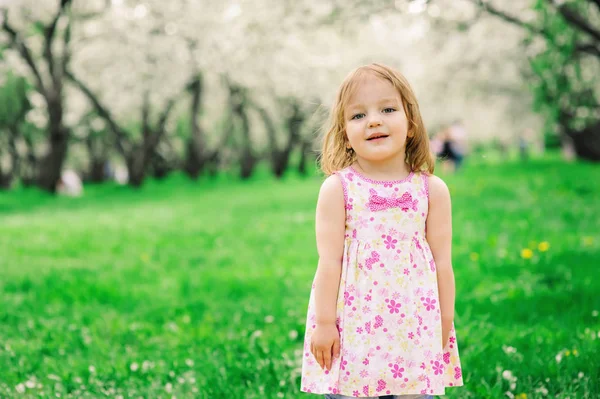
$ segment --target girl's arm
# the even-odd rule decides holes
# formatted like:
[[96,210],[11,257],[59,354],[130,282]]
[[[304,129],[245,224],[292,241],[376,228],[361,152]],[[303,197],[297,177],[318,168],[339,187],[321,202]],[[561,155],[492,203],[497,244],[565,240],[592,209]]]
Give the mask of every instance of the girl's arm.
[[429,178],[429,210],[426,225],[427,230],[426,237],[432,252],[436,266],[441,313],[442,323],[442,348],[446,346],[454,318],[455,294],[455,282],[451,259],[452,233],[451,206],[450,194],[447,186],[441,179],[432,175]]
[[315,280],[314,296],[315,300],[316,327],[311,340],[311,351],[322,368],[330,369],[332,356],[339,356],[339,334],[336,324],[336,317],[337,299],[339,287],[343,254],[345,230],[345,208],[343,188],[339,177],[334,175],[327,178],[322,185],[319,195],[316,212],[316,237],[319,260]]

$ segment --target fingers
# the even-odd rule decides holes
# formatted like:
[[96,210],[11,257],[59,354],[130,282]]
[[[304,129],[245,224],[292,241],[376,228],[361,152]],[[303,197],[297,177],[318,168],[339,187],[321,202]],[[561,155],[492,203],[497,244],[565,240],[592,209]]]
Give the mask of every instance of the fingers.
[[333,357],[335,358],[339,357],[340,353],[340,343],[339,339],[336,339],[333,344]]
[[326,370],[330,370],[331,368],[331,350],[327,350],[322,352],[323,354],[323,363],[325,367]]

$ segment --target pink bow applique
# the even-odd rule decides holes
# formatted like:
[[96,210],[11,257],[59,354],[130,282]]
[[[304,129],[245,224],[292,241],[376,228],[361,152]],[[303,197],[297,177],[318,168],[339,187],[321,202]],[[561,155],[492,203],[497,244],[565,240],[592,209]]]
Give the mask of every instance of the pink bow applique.
[[385,210],[391,208],[401,208],[405,213],[410,209],[417,211],[418,200],[416,199],[413,200],[410,193],[406,192],[399,198],[385,197],[379,196],[374,189],[369,189],[370,194],[369,201],[367,204],[368,208],[372,211],[378,211]]

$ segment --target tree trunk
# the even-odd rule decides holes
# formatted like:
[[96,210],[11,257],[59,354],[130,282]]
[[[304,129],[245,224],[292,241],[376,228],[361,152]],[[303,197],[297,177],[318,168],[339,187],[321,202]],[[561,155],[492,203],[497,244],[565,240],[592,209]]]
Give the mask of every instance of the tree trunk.
[[287,126],[289,134],[288,137],[288,141],[285,148],[279,154],[274,171],[277,178],[281,178],[287,169],[289,164],[289,160],[293,149],[300,141],[300,130],[304,120],[304,116],[296,100],[293,100],[291,107],[291,113],[287,120]]
[[46,98],[47,102],[49,117],[49,151],[39,163],[37,173],[36,185],[45,190],[54,193],[58,182],[60,178],[63,165],[67,155],[69,136],[69,132],[62,124],[63,113],[62,94],[59,86],[53,90]]
[[107,163],[107,159],[102,157],[93,157],[90,161],[90,166],[88,172],[88,180],[93,183],[103,183],[106,179],[105,168]]
[[600,121],[598,121],[593,124],[580,131],[576,132],[568,131],[567,134],[572,138],[575,149],[575,151],[578,157],[589,161],[598,162],[600,161]]
[[192,92],[192,101],[190,113],[190,124],[191,134],[186,146],[186,157],[184,167],[185,174],[196,181],[205,165],[205,150],[204,133],[199,123],[198,118],[201,103],[202,91],[202,76],[198,73],[188,86],[188,90]]
[[307,162],[309,157],[309,153],[311,148],[311,144],[309,140],[305,140],[302,142],[301,149],[301,153],[299,162],[298,167],[298,171],[301,175],[306,176],[307,174]]
[[139,188],[143,183],[145,179],[146,173],[146,156],[145,151],[141,148],[137,147],[136,149],[132,150],[126,159],[126,165],[128,170],[129,180],[129,185],[135,188]]
[[184,169],[185,173],[193,180],[197,180],[201,172],[204,167],[204,161],[203,156],[196,141],[196,137],[191,137],[186,144],[186,156],[185,160]]

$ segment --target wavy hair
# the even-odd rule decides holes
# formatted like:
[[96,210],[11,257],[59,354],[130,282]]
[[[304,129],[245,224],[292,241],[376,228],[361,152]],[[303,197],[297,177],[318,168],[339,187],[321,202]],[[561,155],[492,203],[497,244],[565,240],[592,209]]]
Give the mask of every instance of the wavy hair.
[[346,77],[339,88],[333,105],[331,109],[329,119],[323,131],[322,149],[319,161],[321,169],[327,176],[352,164],[356,161],[356,153],[352,150],[347,148],[348,140],[345,130],[345,120],[344,111],[350,99],[363,79],[368,75],[374,76],[390,82],[399,93],[408,122],[408,135],[405,147],[405,160],[411,172],[424,171],[431,174],[434,170],[434,158],[429,147],[429,141],[416,98],[412,89],[405,77],[399,72],[385,65],[374,63],[356,68]]

